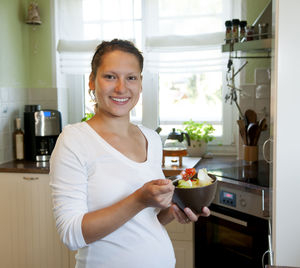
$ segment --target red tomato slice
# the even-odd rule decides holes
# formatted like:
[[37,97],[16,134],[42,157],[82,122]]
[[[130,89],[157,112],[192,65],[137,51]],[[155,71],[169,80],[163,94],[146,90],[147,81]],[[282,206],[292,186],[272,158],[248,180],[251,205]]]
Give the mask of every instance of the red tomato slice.
[[183,179],[187,181],[188,180],[192,178],[196,173],[196,172],[195,168],[188,168],[184,170],[180,173]]

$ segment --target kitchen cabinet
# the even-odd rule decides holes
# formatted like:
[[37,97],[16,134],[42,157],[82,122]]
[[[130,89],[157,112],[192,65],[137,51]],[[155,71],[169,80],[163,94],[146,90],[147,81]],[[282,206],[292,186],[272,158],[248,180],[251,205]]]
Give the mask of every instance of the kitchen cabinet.
[[20,173],[0,173],[0,209],[1,213],[0,244],[1,267],[18,268],[60,268],[75,267],[70,265],[70,254],[68,249],[62,244],[56,231],[52,210],[51,194],[49,184],[49,176],[46,174]]
[[[1,213],[0,244],[1,267],[18,268],[75,268],[75,251],[69,251],[60,240],[56,229],[52,211],[51,191],[49,185],[49,174],[25,173],[0,172],[0,209]],[[187,224],[183,225],[174,221],[166,226],[168,232],[171,238],[174,248],[177,261],[176,268],[194,268],[193,237],[193,224]]]
[[193,268],[194,266],[194,225],[193,223],[187,224],[181,224],[175,221],[173,221],[167,225],[166,228],[171,239],[174,248],[176,259],[176,268]]

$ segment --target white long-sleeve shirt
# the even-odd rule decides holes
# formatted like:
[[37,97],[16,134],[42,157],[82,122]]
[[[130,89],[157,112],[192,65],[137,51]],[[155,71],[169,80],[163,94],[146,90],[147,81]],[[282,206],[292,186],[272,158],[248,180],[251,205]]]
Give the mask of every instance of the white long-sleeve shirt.
[[72,250],[78,250],[76,257],[76,268],[90,268],[103,267],[113,268],[117,267],[128,268],[170,268],[175,266],[175,260],[173,248],[167,232],[157,219],[157,208],[147,208],[143,210],[115,231],[97,241],[87,245],[83,237],[81,226],[83,216],[88,212],[107,207],[123,199],[141,187],[147,182],[154,179],[164,178],[161,167],[162,153],[160,136],[155,132],[142,126],[138,126],[148,141],[147,154],[147,161],[140,163],[131,160],[114,148],[92,129],[86,122],[66,126],[58,139],[50,161],[50,172],[54,214],[58,231],[63,242]]

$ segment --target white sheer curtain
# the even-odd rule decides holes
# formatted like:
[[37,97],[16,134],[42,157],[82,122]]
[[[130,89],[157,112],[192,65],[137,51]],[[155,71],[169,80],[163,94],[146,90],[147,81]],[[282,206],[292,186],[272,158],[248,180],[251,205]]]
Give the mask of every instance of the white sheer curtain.
[[160,0],[145,1],[144,11],[145,17],[145,41],[146,61],[145,66],[151,71],[168,72],[170,73],[211,71],[220,70],[222,63],[221,44],[224,43],[224,21],[232,16],[232,1],[228,0],[212,0],[208,1],[194,0],[178,1]]
[[[131,39],[145,54],[145,69],[180,72],[189,68],[193,71],[202,70],[204,66],[220,66],[222,57],[221,53],[208,57],[204,56],[200,51],[220,51],[220,47],[224,40],[224,20],[232,18],[232,0],[227,0],[147,0],[56,0],[58,39],[57,49],[59,56],[61,73],[83,74],[90,71],[89,63],[95,48],[102,40],[109,40],[115,38]],[[176,52],[181,54],[175,57]]]
[[141,11],[140,4],[141,0],[56,0],[56,20],[58,41],[57,44],[57,50],[59,54],[59,65],[61,73],[72,74],[84,74],[90,72],[90,61],[96,47],[102,40],[110,40],[114,38],[128,39],[136,42],[139,37],[141,30]]

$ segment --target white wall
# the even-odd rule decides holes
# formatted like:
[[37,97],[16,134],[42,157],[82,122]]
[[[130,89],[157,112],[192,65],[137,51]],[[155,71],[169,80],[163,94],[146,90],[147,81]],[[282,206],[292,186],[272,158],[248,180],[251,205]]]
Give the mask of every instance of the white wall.
[[299,139],[300,131],[300,122],[299,118],[300,112],[300,33],[299,28],[300,4],[300,0],[276,0],[276,20],[275,25],[276,31],[275,48],[275,72],[277,75],[275,78],[275,87],[277,83],[277,107],[275,106],[274,139],[275,137],[274,170],[274,196],[273,201],[274,207],[273,214],[273,239],[275,254],[275,264],[278,265],[300,266],[300,169],[300,143]]

